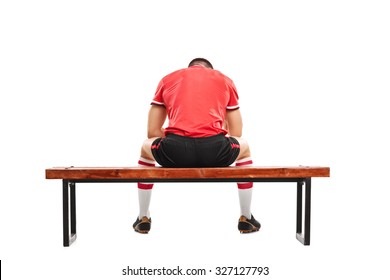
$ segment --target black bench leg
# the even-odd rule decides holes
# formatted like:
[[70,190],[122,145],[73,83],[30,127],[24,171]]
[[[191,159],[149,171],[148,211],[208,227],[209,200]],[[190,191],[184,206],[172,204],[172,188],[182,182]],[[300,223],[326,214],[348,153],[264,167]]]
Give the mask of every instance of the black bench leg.
[[[76,231],[76,188],[75,183],[68,180],[63,180],[63,246],[66,247],[70,246],[77,238]],[[69,188],[70,190],[70,197],[69,194]]]
[[[297,183],[297,215],[296,234],[296,238],[304,245],[310,245],[310,231],[311,209],[311,178],[307,178]],[[304,205],[305,203],[304,212],[304,231],[302,235],[302,200],[303,194],[302,189],[303,183],[305,186],[305,198]]]

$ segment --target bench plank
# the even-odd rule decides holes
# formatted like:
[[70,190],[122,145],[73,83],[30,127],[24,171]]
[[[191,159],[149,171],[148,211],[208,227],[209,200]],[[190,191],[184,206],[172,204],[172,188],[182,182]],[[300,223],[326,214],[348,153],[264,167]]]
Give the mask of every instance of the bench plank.
[[259,179],[264,178],[296,178],[319,177],[330,177],[330,167],[324,167],[303,166],[289,167],[258,167],[229,167],[207,168],[174,168],[152,167],[59,167],[46,169],[46,179],[64,179],[68,180],[101,179],[150,179],[178,179],[176,180],[185,179],[236,179],[255,178]]

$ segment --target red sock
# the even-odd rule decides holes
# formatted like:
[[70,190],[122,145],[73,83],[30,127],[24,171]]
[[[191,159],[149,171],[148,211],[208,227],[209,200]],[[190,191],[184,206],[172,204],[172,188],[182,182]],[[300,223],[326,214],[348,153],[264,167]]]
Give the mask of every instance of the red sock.
[[[140,158],[138,162],[138,166],[141,167],[153,167],[155,166],[155,162],[153,160],[149,160],[141,157]],[[152,183],[146,183],[138,182],[138,188],[140,189],[147,190],[152,189],[154,184]]]
[[[236,161],[236,166],[239,167],[248,167],[253,165],[253,163],[250,157],[249,157]],[[253,187],[253,182],[238,182],[237,185],[238,185],[238,189],[249,189]]]

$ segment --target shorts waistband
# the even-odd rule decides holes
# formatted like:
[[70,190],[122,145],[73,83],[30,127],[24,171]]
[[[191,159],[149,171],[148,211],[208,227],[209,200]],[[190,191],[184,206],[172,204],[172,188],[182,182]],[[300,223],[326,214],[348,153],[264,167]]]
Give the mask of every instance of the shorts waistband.
[[222,133],[210,136],[204,137],[191,137],[179,135],[171,133],[170,133],[166,135],[166,137],[178,139],[197,140],[210,140],[222,137],[227,137]]

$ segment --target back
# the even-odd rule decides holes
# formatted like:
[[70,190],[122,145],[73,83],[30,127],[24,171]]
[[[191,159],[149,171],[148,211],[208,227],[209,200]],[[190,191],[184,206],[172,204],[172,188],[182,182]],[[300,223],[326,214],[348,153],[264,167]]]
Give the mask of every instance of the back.
[[172,133],[183,136],[192,137],[206,137],[218,134],[225,134],[228,132],[222,128],[226,114],[226,110],[238,109],[238,97],[236,88],[232,80],[218,71],[198,65],[176,71],[164,77],[160,82],[153,100],[151,104],[165,106],[168,114],[169,124],[165,131],[166,134]]

